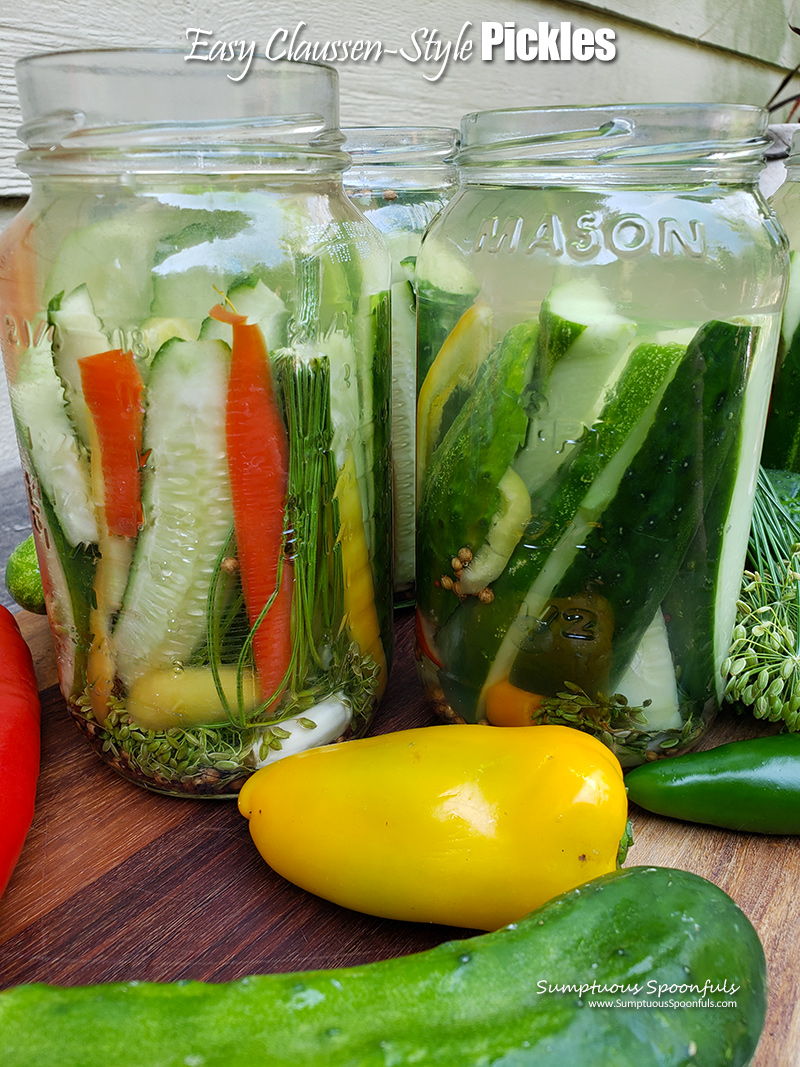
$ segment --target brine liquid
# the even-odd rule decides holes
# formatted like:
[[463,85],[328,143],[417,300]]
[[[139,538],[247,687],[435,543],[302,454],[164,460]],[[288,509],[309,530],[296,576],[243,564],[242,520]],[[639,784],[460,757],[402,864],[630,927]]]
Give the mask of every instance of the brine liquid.
[[[445,204],[446,198],[442,190],[394,188],[372,191],[358,187],[356,182],[350,190],[351,199],[384,236],[392,262],[391,308],[392,334],[392,438],[394,545],[393,551],[395,607],[405,607],[413,603],[415,574],[415,454],[417,374],[416,294],[414,281],[416,260],[424,230]],[[397,175],[381,174],[381,180],[397,180]]]
[[[366,729],[391,662],[391,547],[388,257],[373,233],[348,205],[302,188],[272,192],[244,183],[215,190],[175,185],[98,189],[64,188],[45,206],[35,197],[3,258],[4,354],[65,698],[81,729],[107,762],[139,784],[176,794],[231,795],[253,769],[281,755]],[[104,406],[91,410],[87,373],[102,392]],[[125,503],[137,509],[133,527],[112,517]],[[120,354],[101,374],[97,357],[116,350]],[[121,439],[114,426],[124,420],[132,429]],[[112,366],[124,367],[127,393]]]
[[[683,748],[699,736],[722,696],[721,665],[727,654],[745,555],[754,490],[774,364],[784,280],[780,242],[758,204],[747,193],[551,190],[467,188],[432,229],[418,257],[420,368],[441,390],[434,425],[419,429],[432,440],[418,476],[418,660],[428,696],[447,720],[492,721],[502,700],[547,713],[551,722],[592,716],[591,726],[630,764],[642,760],[646,749]],[[490,342],[472,375],[450,376],[438,354],[449,337],[469,352],[469,309],[478,306],[490,320]]]

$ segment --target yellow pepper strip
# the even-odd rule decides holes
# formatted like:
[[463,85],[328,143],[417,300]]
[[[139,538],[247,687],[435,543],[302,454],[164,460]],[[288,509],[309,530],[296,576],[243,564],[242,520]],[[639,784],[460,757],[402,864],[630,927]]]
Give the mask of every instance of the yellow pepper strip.
[[377,698],[382,697],[387,681],[387,665],[380,632],[369,553],[366,540],[358,483],[353,455],[350,450],[338,478],[334,496],[338,502],[340,527],[337,539],[341,546],[344,580],[344,600],[348,631],[351,638],[361,649],[362,654],[371,656],[379,668]]
[[417,404],[417,497],[419,497],[422,475],[438,442],[445,404],[457,387],[467,388],[474,380],[479,367],[489,350],[490,340],[491,310],[486,304],[474,304],[464,312],[444,342],[427,373],[420,389]]
[[87,657],[87,691],[92,711],[98,723],[105,724],[109,711],[109,700],[112,694],[115,672],[111,635],[111,618],[120,607],[134,548],[135,539],[109,533],[105,515],[104,498],[105,490],[99,438],[93,419],[88,415],[89,442],[91,450],[91,486],[97,514],[99,558],[96,565],[93,586],[94,603],[90,610],[90,627],[92,638]]
[[[187,667],[179,669],[154,669],[141,676],[132,684],[125,702],[126,710],[135,724],[144,729],[164,731],[174,727],[185,728],[229,721],[227,713],[220,700],[212,672],[208,667]],[[219,669],[219,680],[229,706],[238,709],[237,680],[237,667],[221,665]],[[259,688],[253,671],[245,671],[243,678],[243,697],[246,711],[254,709],[259,702]]]
[[[93,606],[90,611],[90,624],[92,638],[87,658],[86,676],[87,682],[87,692],[91,708],[95,718],[100,725],[105,724],[109,711],[109,700],[112,694],[114,674],[114,661],[110,649],[110,642],[106,613]],[[94,589],[97,596],[97,590],[101,583],[102,560],[98,560]]]
[[507,679],[502,679],[488,688],[486,694],[486,717],[491,725],[505,727],[530,726],[534,715],[538,712],[542,699],[540,695],[523,690],[514,685]]
[[531,517],[531,499],[527,486],[510,465],[497,486],[501,495],[500,507],[492,519],[484,541],[476,551],[468,565],[458,574],[459,595],[477,595],[503,572]]
[[498,729],[480,725],[446,725],[407,730],[311,749],[268,765],[247,780],[237,800],[257,849],[273,870],[302,888],[348,908],[383,917],[491,930],[518,920],[553,897],[615,869],[619,845],[627,823],[627,799],[620,762],[597,738],[560,725]]

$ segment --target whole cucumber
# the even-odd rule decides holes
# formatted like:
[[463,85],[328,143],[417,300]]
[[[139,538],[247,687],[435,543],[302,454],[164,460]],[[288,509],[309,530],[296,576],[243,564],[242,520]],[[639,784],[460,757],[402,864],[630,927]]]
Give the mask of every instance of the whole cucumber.
[[552,900],[520,922],[490,934],[443,944],[428,952],[355,968],[255,977],[218,985],[189,981],[172,984],[132,983],[70,988],[27,985],[0,994],[0,1029],[4,1067],[184,1067],[188,1064],[218,1067],[373,1067],[410,1064],[461,1067],[586,1064],[620,1065],[745,1065],[757,1046],[766,1012],[765,960],[759,938],[747,918],[723,891],[696,875],[668,868],[636,867],[614,871]]

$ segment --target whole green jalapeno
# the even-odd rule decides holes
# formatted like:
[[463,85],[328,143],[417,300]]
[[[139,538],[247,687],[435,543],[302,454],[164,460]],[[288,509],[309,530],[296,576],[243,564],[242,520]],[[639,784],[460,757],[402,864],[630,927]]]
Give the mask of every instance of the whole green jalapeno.
[[800,834],[800,734],[784,733],[755,739],[732,742],[713,749],[655,761],[633,769],[625,776],[629,799],[646,810],[674,818],[737,830],[771,834]]

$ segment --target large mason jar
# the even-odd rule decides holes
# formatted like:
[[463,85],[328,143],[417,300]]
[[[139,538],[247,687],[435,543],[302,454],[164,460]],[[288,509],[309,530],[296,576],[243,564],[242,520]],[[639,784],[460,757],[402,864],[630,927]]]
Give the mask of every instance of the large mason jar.
[[418,415],[417,659],[428,696],[444,719],[502,725],[557,721],[596,733],[629,765],[687,748],[701,735],[723,696],[722,664],[728,653],[742,573],[784,294],[787,256],[785,237],[757,191],[767,115],[752,107],[627,106],[482,112],[464,117],[459,158],[463,186],[427,232],[417,261],[420,385]]
[[0,307],[4,358],[64,697],[77,724],[96,751],[121,774],[144,786],[174,794],[231,796],[252,770],[282,755],[364,730],[386,684],[392,649],[389,258],[380,236],[344,195],[341,174],[348,162],[337,125],[337,74],[328,67],[291,62],[254,64],[246,81],[233,82],[213,64],[187,63],[181,53],[124,50],[38,55],[20,61],[17,72],[26,144],[18,163],[32,178],[31,198],[0,244]]
[[392,312],[392,430],[394,526],[394,581],[396,606],[405,606],[413,601],[415,566],[415,502],[416,354],[417,350],[415,264],[423,232],[458,187],[458,174],[454,162],[458,130],[444,127],[369,127],[345,129],[345,147],[353,162],[344,177],[345,188],[358,207],[383,234],[392,260],[391,308]]
[[[795,133],[793,139],[788,133],[790,126],[778,128],[789,137],[790,145],[785,163],[785,178],[769,200],[788,237],[790,249],[790,274],[782,322],[775,376],[762,454],[763,465],[773,471],[788,471],[800,474],[800,257],[800,154],[800,137]],[[784,490],[783,477],[776,475]]]

